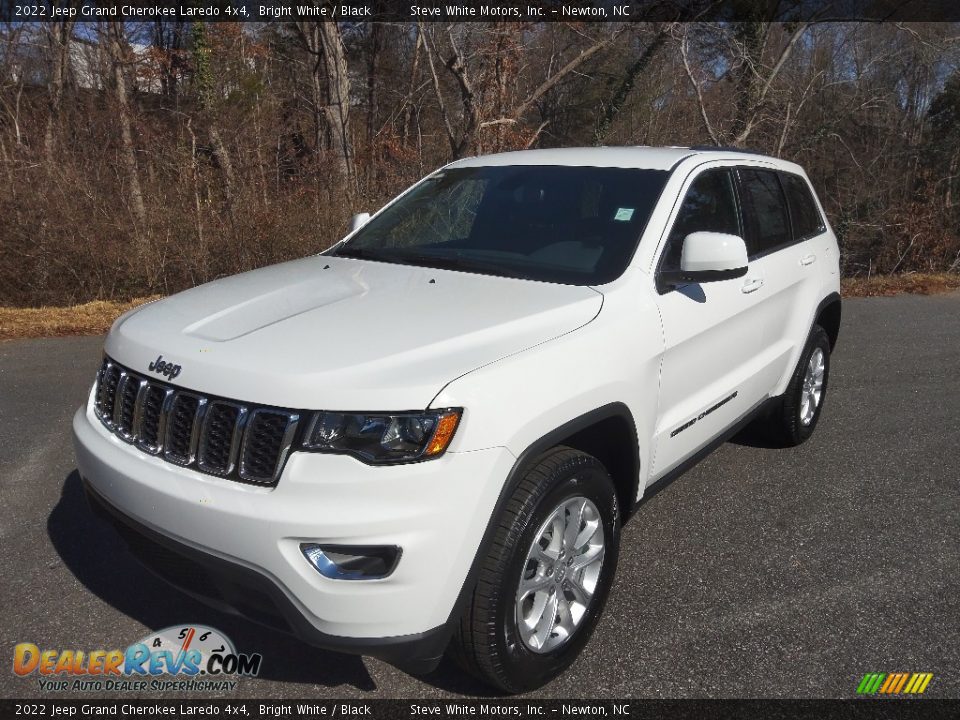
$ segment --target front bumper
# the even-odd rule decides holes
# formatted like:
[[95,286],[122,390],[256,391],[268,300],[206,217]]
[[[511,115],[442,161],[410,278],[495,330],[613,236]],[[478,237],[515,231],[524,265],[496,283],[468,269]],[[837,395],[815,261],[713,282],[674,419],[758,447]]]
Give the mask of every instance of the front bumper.
[[[90,402],[75,415],[73,426],[77,465],[93,502],[118,524],[135,554],[176,585],[206,601],[298,635],[321,647],[381,657],[387,660],[442,652],[446,630],[504,481],[514,463],[514,455],[502,448],[447,454],[439,459],[417,464],[371,467],[346,456],[293,452],[276,487],[261,488],[201,474],[146,455],[112,435],[95,419]],[[394,573],[377,580],[335,580],[321,576],[299,551],[300,542],[347,545],[398,545],[403,555]],[[175,572],[179,557],[197,572]]]

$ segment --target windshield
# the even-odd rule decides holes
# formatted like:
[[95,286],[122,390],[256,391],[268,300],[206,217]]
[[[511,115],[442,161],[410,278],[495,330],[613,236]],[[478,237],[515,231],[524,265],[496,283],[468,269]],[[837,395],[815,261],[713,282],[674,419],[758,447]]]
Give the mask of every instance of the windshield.
[[451,269],[544,281],[584,285],[604,284],[620,276],[629,262],[669,173],[665,171],[613,168],[554,166],[490,166],[446,169],[431,176],[364,226],[348,241],[334,248],[333,255]]

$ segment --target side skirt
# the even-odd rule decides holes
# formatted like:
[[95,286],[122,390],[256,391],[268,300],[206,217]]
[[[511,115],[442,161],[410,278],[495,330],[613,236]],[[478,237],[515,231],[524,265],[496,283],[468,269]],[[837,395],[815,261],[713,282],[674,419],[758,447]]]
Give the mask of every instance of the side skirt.
[[686,460],[646,487],[643,495],[634,505],[630,512],[631,516],[642,506],[674,481],[686,473],[709,455],[716,449],[733,437],[754,420],[770,411],[781,399],[779,395],[764,400],[751,410],[733,425],[705,445]]

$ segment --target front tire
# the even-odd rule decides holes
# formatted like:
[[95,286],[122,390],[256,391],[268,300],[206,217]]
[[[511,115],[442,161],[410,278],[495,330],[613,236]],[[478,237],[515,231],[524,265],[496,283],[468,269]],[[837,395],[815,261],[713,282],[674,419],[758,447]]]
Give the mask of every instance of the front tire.
[[603,465],[592,456],[560,446],[542,455],[520,481],[496,522],[495,536],[486,555],[482,558],[478,580],[453,642],[453,655],[464,668],[482,680],[506,692],[516,693],[540,687],[561,673],[575,660],[589,639],[604,606],[616,569],[620,532],[620,511],[613,482]]

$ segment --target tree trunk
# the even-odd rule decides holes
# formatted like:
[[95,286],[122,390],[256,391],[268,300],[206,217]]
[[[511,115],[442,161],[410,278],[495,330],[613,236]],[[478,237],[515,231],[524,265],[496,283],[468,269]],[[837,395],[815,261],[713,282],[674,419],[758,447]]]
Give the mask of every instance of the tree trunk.
[[661,28],[650,42],[625,71],[615,89],[605,105],[596,133],[596,144],[601,145],[605,142],[614,120],[622,109],[640,74],[645,71],[668,37],[668,32],[666,28]]
[[948,172],[948,176],[946,180],[945,206],[948,210],[954,208],[953,187],[956,181],[957,170],[960,165],[960,152],[955,152],[951,159]]
[[770,27],[768,23],[755,21],[736,23],[734,32],[738,43],[742,50],[739,66],[736,73],[735,88],[735,115],[731,130],[731,136],[745,140],[749,133],[749,123],[756,110],[759,79],[759,71],[763,63],[763,55]]
[[382,44],[382,32],[380,23],[371,23],[367,61],[367,143],[372,143],[376,132],[379,100],[378,93],[378,81],[380,52]]
[[378,81],[382,38],[382,32],[380,23],[372,23],[369,27],[369,42],[367,56],[367,76],[366,80],[367,102],[366,129],[367,149],[369,160],[367,164],[367,182],[374,186],[377,181],[380,155],[376,149],[376,144],[379,98],[379,85]]
[[418,26],[417,38],[414,49],[414,53],[412,62],[407,95],[404,101],[403,113],[401,127],[401,140],[406,143],[412,130],[413,114],[413,98],[416,87],[416,81],[418,76],[420,53],[423,43],[422,26]]
[[216,123],[211,122],[209,126],[208,134],[210,138],[211,144],[224,178],[224,190],[228,205],[232,208],[235,192],[236,185],[235,176],[233,165],[229,152],[223,140]]
[[122,22],[112,21],[107,23],[108,46],[110,55],[114,89],[121,140],[121,160],[126,176],[128,201],[136,222],[135,242],[139,255],[144,256],[147,248],[144,234],[146,223],[146,212],[139,177],[132,130],[131,114],[124,70],[126,42]]
[[350,82],[347,69],[346,56],[339,28],[336,23],[320,21],[309,22],[302,21],[295,24],[296,29],[305,49],[313,58],[310,79],[314,120],[315,150],[318,154],[325,145],[325,136],[329,137],[330,146],[334,152],[336,168],[345,181],[348,194],[353,195],[355,187],[352,143],[350,137],[349,110],[350,96]]
[[62,130],[61,123],[62,98],[70,61],[70,44],[74,20],[61,20],[46,27],[49,55],[48,112],[44,137],[44,148],[45,158],[48,163],[53,162],[55,150]]
[[324,66],[326,73],[327,91],[329,99],[326,110],[331,133],[331,140],[339,171],[347,182],[352,195],[355,180],[353,162],[353,150],[350,135],[349,109],[350,101],[350,83],[345,52],[339,27],[335,22],[319,22],[319,31],[323,52]]

